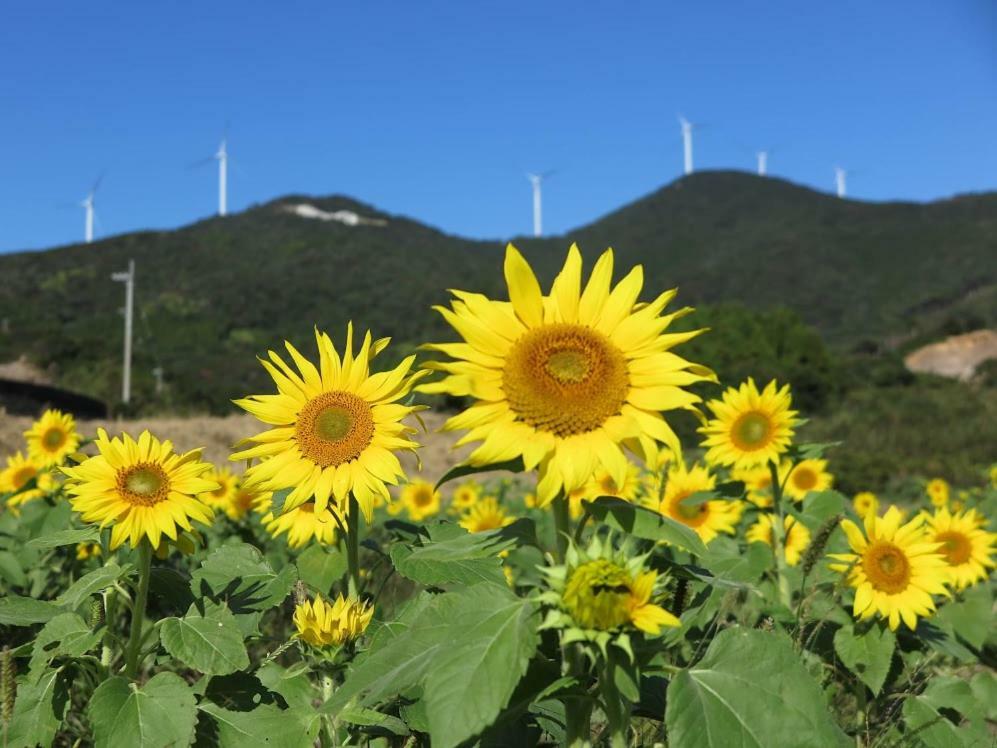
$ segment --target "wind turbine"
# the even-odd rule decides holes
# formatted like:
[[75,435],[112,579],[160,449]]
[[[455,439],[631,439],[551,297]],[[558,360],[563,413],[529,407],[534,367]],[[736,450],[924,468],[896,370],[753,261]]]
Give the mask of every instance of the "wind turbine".
[[689,176],[693,171],[693,146],[692,137],[694,124],[681,115],[678,118],[680,124],[683,141],[684,165],[684,174]]
[[222,216],[227,215],[227,175],[229,154],[227,148],[227,134],[222,140],[216,152],[211,156],[199,160],[190,165],[188,168],[196,168],[207,164],[213,161],[218,161],[218,166],[219,191],[218,198],[218,208],[217,215]]
[[556,172],[552,170],[538,174],[534,174],[528,173],[526,176],[532,185],[533,201],[533,234],[536,238],[542,236],[542,181]]
[[85,243],[92,243],[94,238],[94,226],[96,217],[95,210],[95,194],[103,178],[102,174],[95,182],[86,197],[80,202],[80,206],[85,209]]
[[840,198],[846,198],[846,191],[847,170],[839,166],[835,166],[834,169],[836,188],[837,196]]
[[761,150],[756,153],[757,161],[757,174],[760,176],[766,176],[767,171],[769,151],[765,150]]

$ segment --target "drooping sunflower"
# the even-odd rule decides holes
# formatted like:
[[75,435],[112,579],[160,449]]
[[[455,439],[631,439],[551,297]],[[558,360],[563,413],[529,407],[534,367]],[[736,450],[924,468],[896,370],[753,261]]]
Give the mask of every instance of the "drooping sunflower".
[[441,498],[440,494],[433,485],[423,480],[415,480],[402,487],[401,494],[401,501],[413,521],[420,521],[439,513],[441,506]]
[[67,456],[76,452],[81,441],[81,436],[77,432],[73,416],[54,409],[45,411],[39,420],[33,423],[31,428],[24,433],[29,458],[41,467],[49,467],[61,465]]
[[514,517],[509,516],[494,497],[485,497],[469,508],[459,521],[460,525],[472,533],[481,532],[497,529],[509,525],[514,521]]
[[453,508],[459,511],[466,510],[475,504],[481,496],[481,486],[473,481],[467,481],[457,486],[454,490],[451,497],[451,503]]
[[950,583],[956,590],[962,590],[989,577],[989,569],[994,567],[993,553],[997,535],[982,529],[982,517],[973,509],[963,513],[950,513],[946,508],[940,508],[934,514],[927,517],[927,535],[930,540],[940,544],[939,551],[945,559],[950,579]]
[[178,528],[193,532],[191,521],[211,523],[212,509],[196,497],[217,487],[203,476],[213,467],[200,459],[201,450],[194,450],[181,455],[175,454],[170,440],[161,442],[145,430],[136,442],[127,434],[110,439],[104,429],[98,429],[96,444],[99,453],[75,467],[61,467],[68,478],[67,487],[73,509],[81,514],[83,520],[103,527],[112,526],[110,548],[115,549],[127,540],[134,549],[146,537],[155,549],[163,536],[177,541]]
[[869,513],[878,514],[879,500],[875,493],[867,491],[863,491],[856,494],[853,499],[853,508],[860,519],[864,519]]
[[847,583],[856,590],[852,613],[863,620],[877,615],[888,620],[890,628],[896,630],[901,619],[910,630],[916,629],[917,618],[930,616],[935,609],[932,594],[946,594],[945,584],[949,578],[945,559],[938,551],[939,545],[927,536],[922,515],[902,525],[901,515],[895,507],[890,507],[882,518],[870,513],[864,520],[864,532],[849,519],[841,523],[853,553],[829,554],[837,562],[830,565],[832,570],[848,574]]
[[[29,502],[43,497],[55,487],[55,482],[50,472],[46,470],[31,458],[24,456],[20,451],[7,458],[6,468],[0,472],[0,494],[7,493],[14,494],[7,499],[7,507],[17,514],[20,507]],[[33,487],[27,487],[32,480],[36,481]]]
[[678,439],[660,412],[693,408],[700,398],[682,388],[699,381],[716,381],[713,373],[672,353],[670,349],[702,332],[664,333],[670,322],[689,309],[662,316],[661,312],[676,293],[672,290],[641,306],[637,302],[643,283],[643,269],[638,265],[612,289],[613,253],[608,249],[597,262],[587,283],[582,290],[582,258],[574,245],[546,297],[528,263],[512,245],[507,246],[504,267],[510,301],[496,301],[479,294],[455,291],[451,309],[436,307],[465,341],[427,346],[454,359],[431,365],[448,375],[439,382],[419,386],[420,391],[474,397],[478,402],[445,423],[446,430],[468,430],[458,443],[482,442],[467,459],[470,464],[480,466],[521,458],[527,470],[540,469],[536,493],[540,506],[583,485],[601,466],[621,485],[626,478],[627,460],[620,445],[628,441],[648,456],[660,441],[677,451]]
[[237,490],[238,479],[230,470],[223,468],[215,468],[204,475],[205,479],[217,484],[217,488],[203,494],[197,498],[217,511],[228,512]]
[[[330,545],[334,543],[339,524],[333,512],[338,511],[335,504],[328,505],[325,509],[318,511],[314,502],[308,502],[275,517],[271,512],[261,518],[268,532],[275,538],[286,532],[288,545],[292,548],[301,548],[314,540],[323,545]],[[340,514],[339,521],[345,527],[347,522]]]
[[286,341],[285,346],[299,372],[295,372],[276,352],[269,351],[269,360],[260,360],[277,385],[278,394],[250,396],[234,402],[273,428],[248,439],[257,445],[233,454],[230,460],[269,458],[248,468],[243,479],[247,485],[273,491],[294,488],[284,501],[284,512],[295,508],[314,497],[319,512],[333,499],[343,508],[352,491],[369,523],[377,496],[389,500],[386,484],[395,485],[404,474],[395,451],[414,451],[418,445],[407,436],[416,431],[402,422],[421,407],[399,404],[424,372],[410,373],[416,356],[408,356],[393,370],[370,374],[370,363],[388,345],[388,339],[372,340],[369,331],[355,355],[352,322],[348,327],[342,358],[327,334],[315,331],[320,360],[317,368]]
[[767,508],[773,506],[771,471],[767,465],[757,465],[750,468],[736,468],[730,472],[733,480],[744,482],[747,492],[747,499],[756,506],[760,508]]
[[805,459],[793,466],[785,466],[783,471],[788,470],[788,476],[779,476],[784,483],[784,490],[786,495],[798,502],[802,502],[808,493],[827,490],[833,485],[833,476],[827,470],[827,461],[822,459]]
[[373,616],[373,606],[354,598],[346,598],[341,595],[331,603],[318,596],[311,602],[307,601],[296,606],[293,618],[297,631],[296,636],[310,645],[320,649],[340,646],[361,636],[368,626]]
[[747,468],[764,465],[771,461],[778,462],[779,458],[790,446],[798,420],[796,411],[791,409],[791,396],[788,384],[779,389],[774,379],[760,393],[750,377],[737,388],[728,388],[719,399],[710,400],[707,404],[714,416],[700,431],[704,436],[703,446],[707,448],[706,459],[708,464]]
[[[784,530],[783,547],[786,563],[790,566],[795,566],[810,543],[811,534],[808,528],[791,516],[787,515],[784,519]],[[745,537],[748,542],[761,542],[770,546],[774,545],[773,533],[776,522],[773,513],[759,514],[757,521],[747,530]]]
[[948,506],[950,495],[950,487],[947,481],[941,478],[936,478],[929,481],[926,485],[926,492],[933,506],[937,508],[942,508]]
[[743,506],[740,502],[715,499],[694,503],[685,501],[695,493],[710,491],[716,487],[716,478],[705,468],[696,464],[689,468],[679,461],[669,469],[663,497],[659,502],[656,498],[650,499],[648,506],[658,512],[692,528],[704,543],[708,543],[720,533],[733,534],[743,512]]

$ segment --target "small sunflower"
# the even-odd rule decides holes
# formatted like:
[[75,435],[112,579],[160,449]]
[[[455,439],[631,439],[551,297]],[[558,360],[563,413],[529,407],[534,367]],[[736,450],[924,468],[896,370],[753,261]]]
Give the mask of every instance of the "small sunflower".
[[992,558],[997,535],[982,529],[982,518],[974,509],[964,513],[950,513],[946,508],[940,508],[934,514],[927,517],[927,535],[930,540],[940,544],[939,551],[945,559],[950,578],[950,584],[958,591],[989,578],[989,571],[995,564]]
[[597,471],[593,477],[585,486],[586,497],[594,499],[603,496],[612,496],[631,502],[635,501],[643,491],[642,473],[636,465],[629,463],[624,481],[618,484],[612,475],[607,471]]
[[853,553],[829,554],[836,562],[830,568],[848,575],[847,583],[856,590],[852,613],[863,620],[876,615],[887,619],[891,629],[897,629],[901,620],[912,630],[916,629],[917,618],[930,616],[935,609],[932,594],[945,594],[948,574],[945,558],[938,552],[939,545],[930,539],[925,532],[923,515],[916,517],[906,524],[901,524],[901,515],[895,507],[890,507],[884,516],[867,515],[864,521],[864,532],[849,519],[841,523]]
[[225,511],[232,520],[238,520],[244,517],[251,511],[261,512],[270,506],[273,492],[247,486],[240,480]]
[[110,549],[116,549],[127,539],[133,548],[138,546],[144,536],[155,549],[163,536],[176,541],[179,528],[192,532],[191,520],[207,524],[211,522],[213,511],[196,496],[214,489],[216,485],[203,477],[212,466],[200,460],[200,449],[177,456],[170,441],[161,442],[145,430],[136,442],[127,434],[110,439],[104,429],[98,429],[96,444],[99,454],[86,460],[76,467],[60,468],[68,477],[67,486],[73,509],[81,514],[84,521],[96,524],[100,527],[112,526]]
[[415,480],[402,487],[401,494],[401,502],[407,510],[410,518],[417,522],[439,513],[441,506],[441,498],[439,493],[432,484],[422,480]]
[[784,490],[786,495],[798,502],[802,502],[808,493],[828,490],[833,485],[833,477],[827,470],[827,461],[822,459],[805,459],[795,465],[784,468],[789,471],[787,476],[781,478],[784,482]]
[[24,433],[29,456],[39,467],[51,467],[61,465],[67,457],[77,451],[82,437],[77,433],[73,416],[57,410],[46,410],[39,420],[35,422],[29,430]]
[[331,504],[321,511],[317,511],[315,502],[308,502],[275,517],[272,513],[266,514],[262,519],[267,531],[275,538],[286,532],[289,547],[296,549],[302,547],[314,540],[323,545],[332,545],[335,541],[335,535],[340,523],[346,526],[346,519],[339,515],[339,524],[332,512],[337,511],[335,504]]
[[[786,563],[790,566],[796,566],[810,542],[811,535],[808,528],[791,516],[786,515],[784,519],[784,528],[783,547]],[[747,531],[745,537],[748,542],[761,542],[770,546],[774,546],[773,532],[776,522],[773,514],[760,514],[757,520]]]
[[791,410],[791,396],[788,384],[779,389],[774,379],[760,393],[750,377],[737,388],[728,388],[719,400],[712,400],[707,403],[714,416],[700,431],[704,436],[703,446],[708,449],[705,459],[709,464],[747,468],[766,464],[771,461],[778,462],[779,458],[790,446],[798,420],[796,411]]
[[731,471],[731,476],[733,480],[744,482],[747,492],[747,498],[751,503],[760,508],[768,508],[773,505],[772,490],[772,479],[771,472],[767,464],[746,468],[736,468]]
[[494,497],[485,497],[468,509],[458,523],[471,533],[482,532],[501,528],[510,524],[514,521],[514,517],[508,515]]
[[459,511],[466,510],[475,504],[481,496],[481,487],[475,481],[468,481],[461,484],[454,489],[451,498],[451,503],[453,508]]
[[647,504],[660,513],[692,528],[704,543],[708,543],[720,533],[734,534],[743,510],[741,502],[714,499],[692,504],[686,501],[692,494],[714,490],[717,479],[705,468],[695,464],[689,469],[681,462],[676,462],[668,472],[664,493],[662,500],[652,499]]
[[215,468],[207,473],[203,478],[217,484],[218,488],[200,495],[199,499],[216,511],[228,512],[237,490],[238,479],[230,470],[223,468]]
[[314,498],[318,511],[324,510],[332,498],[343,508],[352,492],[370,523],[376,496],[388,499],[386,484],[396,484],[404,475],[395,450],[414,451],[418,445],[407,437],[416,430],[402,423],[421,407],[399,404],[423,373],[410,373],[416,356],[408,356],[393,370],[370,374],[370,363],[388,345],[388,339],[372,340],[369,332],[355,355],[352,324],[348,326],[342,358],[327,334],[315,331],[320,360],[317,368],[286,341],[285,346],[299,372],[295,372],[277,353],[269,351],[270,361],[260,360],[277,385],[277,394],[255,395],[234,402],[273,428],[246,440],[257,445],[233,454],[230,459],[238,460],[268,457],[245,472],[245,484],[271,491],[293,488],[285,500],[284,511],[293,509]]
[[307,644],[320,649],[340,647],[347,642],[359,638],[367,628],[373,616],[373,606],[354,598],[345,598],[341,595],[331,604],[318,595],[311,603],[307,601],[296,606],[293,619],[297,632],[296,636]]
[[929,481],[926,485],[926,492],[929,497],[932,504],[935,508],[942,508],[948,506],[950,495],[950,487],[947,481],[941,478],[936,478]]
[[86,560],[92,558],[96,558],[102,555],[102,550],[99,543],[81,543],[76,546],[76,551],[75,553],[77,560]]
[[[39,464],[29,457],[25,457],[20,451],[7,458],[7,466],[0,474],[0,494],[7,493],[12,495],[7,498],[7,505],[15,514],[19,511],[19,507],[29,502],[43,497],[55,488],[55,481],[52,475]],[[33,479],[35,483],[33,487],[27,488]]]
[[859,518],[863,519],[870,513],[874,515],[878,513],[879,505],[878,497],[874,492],[864,491],[856,494],[853,499],[853,507]]
[[646,455],[654,453],[658,441],[678,450],[678,438],[660,412],[694,408],[701,398],[683,388],[700,381],[715,381],[715,374],[672,353],[671,349],[703,332],[664,333],[670,323],[688,309],[661,316],[676,291],[665,292],[647,304],[638,304],[644,273],[639,265],[612,289],[613,253],[609,249],[599,258],[586,285],[582,289],[582,257],[573,245],[548,295],[544,295],[530,266],[514,246],[507,246],[504,267],[510,301],[496,301],[479,294],[455,291],[451,309],[436,307],[465,341],[427,346],[454,360],[431,365],[448,375],[440,381],[418,387],[424,392],[473,397],[477,402],[445,423],[446,430],[468,430],[458,443],[482,442],[469,456],[468,464],[480,466],[521,458],[527,470],[540,470],[536,493],[541,507],[583,485],[601,467],[623,484],[628,464],[620,445],[632,443]]

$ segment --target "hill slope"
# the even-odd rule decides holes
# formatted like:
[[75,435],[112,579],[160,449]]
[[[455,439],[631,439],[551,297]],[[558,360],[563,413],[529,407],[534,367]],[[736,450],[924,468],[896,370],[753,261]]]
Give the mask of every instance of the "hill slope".
[[[53,365],[60,384],[113,401],[119,378],[122,288],[108,277],[134,257],[137,266],[135,372],[137,399],[152,400],[153,367],[163,366],[169,387],[159,406],[224,410],[230,397],[268,385],[253,357],[287,338],[307,348],[313,323],[336,332],[350,318],[400,342],[397,352],[448,333],[430,305],[444,302],[451,286],[501,294],[501,242],[469,241],[340,197],[320,199],[290,196],[223,219],[213,218],[175,231],[137,233],[41,252],[0,256],[0,319],[7,319],[7,333],[0,332],[0,362],[24,355],[44,366]],[[751,307],[791,306],[838,346],[902,336],[938,327],[951,316],[991,325],[997,318],[997,195],[968,196],[928,205],[847,202],[781,181],[728,172],[694,174],[563,237],[517,241],[546,283],[554,275],[569,241],[578,241],[589,261],[608,244],[615,247],[621,266],[643,262],[650,290],[679,285],[681,303],[739,301]],[[325,211],[344,210],[389,220],[383,227],[327,223],[289,214],[284,206],[305,201]]]

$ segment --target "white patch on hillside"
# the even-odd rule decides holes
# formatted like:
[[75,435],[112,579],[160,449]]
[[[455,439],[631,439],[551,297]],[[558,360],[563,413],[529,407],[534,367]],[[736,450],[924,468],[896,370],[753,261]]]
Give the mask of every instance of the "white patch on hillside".
[[344,210],[329,212],[307,203],[301,203],[292,205],[283,205],[283,209],[300,217],[327,222],[338,222],[348,226],[366,225],[371,226],[383,226],[387,224],[385,219],[363,217],[352,211]]
[[968,333],[949,337],[945,340],[924,346],[907,355],[905,359],[905,365],[911,372],[928,373],[954,378],[966,381],[972,378],[977,367],[984,362],[991,359],[997,359],[997,330],[983,329]]

